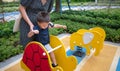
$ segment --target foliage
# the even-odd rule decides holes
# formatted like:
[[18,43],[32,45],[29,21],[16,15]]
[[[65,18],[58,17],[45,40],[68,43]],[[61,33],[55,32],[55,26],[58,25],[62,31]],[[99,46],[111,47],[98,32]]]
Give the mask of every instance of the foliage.
[[[0,4],[0,12],[7,12],[18,11],[19,3],[20,2],[7,2],[9,3],[4,3]],[[1,9],[2,8],[4,9]]]
[[13,33],[13,31],[12,30],[14,21],[9,21],[11,22],[7,22],[3,24],[4,23],[0,23],[0,62],[7,59],[12,56],[13,56],[17,54],[19,54],[23,52],[23,48],[19,43],[19,33]]
[[9,36],[14,35],[13,31],[12,30],[14,21],[9,21],[11,22],[6,22],[3,24],[4,23],[0,23],[0,35],[1,39],[3,37],[11,37]]
[[93,1],[94,3],[94,0],[70,0],[73,2],[89,2]]
[[[107,36],[106,35],[106,40],[114,42],[120,42],[120,22],[119,17],[120,19],[120,13],[119,9],[114,9],[109,13],[105,10],[101,10],[101,11],[99,10],[95,11],[97,10],[93,11],[95,10],[89,11],[64,11],[62,15],[61,15],[57,13],[52,13],[51,16],[51,21],[55,22],[53,23],[58,23],[67,25],[68,29],[67,28],[66,32],[71,33],[75,32],[79,29],[81,28],[88,29],[92,27],[94,27],[98,26],[103,28],[106,32]],[[64,30],[61,31],[65,32]],[[57,32],[59,30],[58,28]],[[112,32],[114,33],[111,33]]]
[[[97,10],[93,11],[95,10],[89,11],[64,11],[62,15],[61,15],[58,13],[53,12],[50,16],[51,16],[51,21],[55,23],[59,23],[60,24],[68,26],[66,30],[62,29],[50,29],[50,34],[55,35],[57,35],[61,33],[71,33],[71,35],[74,31],[75,32],[80,29],[87,29],[98,26],[99,27],[103,28],[105,30],[106,34],[106,39],[107,41],[118,42],[119,44],[120,40],[120,22],[119,17],[120,19],[120,12],[118,8],[118,10],[114,9],[116,10],[112,10],[109,14],[108,12],[107,14],[105,10],[99,10],[101,11]],[[0,23],[0,61],[2,61],[9,58],[10,57],[20,53],[22,53],[24,48],[19,44],[19,35],[21,34],[17,33],[13,33],[12,30],[14,23],[14,21],[9,21],[11,22],[7,22],[3,24],[4,23]]]

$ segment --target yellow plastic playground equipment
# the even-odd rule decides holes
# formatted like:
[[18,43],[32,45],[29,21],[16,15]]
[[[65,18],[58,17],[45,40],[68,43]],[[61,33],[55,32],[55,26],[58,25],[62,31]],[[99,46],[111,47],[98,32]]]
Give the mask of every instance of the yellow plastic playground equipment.
[[104,41],[106,36],[105,32],[102,28],[96,27],[94,28],[92,28],[88,30],[84,29],[81,29],[74,33],[70,36],[70,46],[71,50],[74,50],[74,46],[79,46],[87,48],[86,49],[86,54],[89,55],[90,53],[91,46],[94,50],[95,48],[95,53],[93,54],[98,55],[100,51],[103,47]]
[[[26,47],[24,52],[23,59],[21,61],[21,67],[26,71],[74,71],[78,63],[77,62],[77,58],[74,56],[67,56],[65,48],[63,44],[60,39],[55,36],[52,36],[51,34],[50,39],[50,45],[51,45],[53,49],[49,51],[46,51],[46,50],[42,44],[34,41],[29,43]],[[95,49],[95,53],[93,54],[97,55],[99,54],[101,49],[103,48],[104,40],[106,35],[103,29],[98,27],[94,27],[96,28],[92,28],[88,30],[85,29],[81,29],[76,32],[72,34],[71,33],[70,40],[70,49],[73,51],[75,46],[79,46],[85,48],[86,48],[86,54],[89,55],[91,49]],[[50,51],[51,53],[53,50],[57,61],[57,62],[59,66],[56,67],[52,67],[51,62],[49,55]]]

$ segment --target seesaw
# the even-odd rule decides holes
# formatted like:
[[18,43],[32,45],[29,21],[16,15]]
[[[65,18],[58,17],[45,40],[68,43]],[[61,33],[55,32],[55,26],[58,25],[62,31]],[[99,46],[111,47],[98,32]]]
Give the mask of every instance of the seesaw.
[[[46,51],[46,50],[42,44],[34,41],[29,43],[26,47],[24,51],[23,58],[21,61],[21,67],[26,71],[74,71],[78,63],[77,64],[77,59],[76,57],[71,55],[72,56],[67,56],[66,53],[65,48],[62,42],[55,36],[52,36],[51,34],[50,39],[50,45],[51,45],[53,49],[49,51]],[[105,37],[105,33],[103,29],[98,27],[94,28],[92,28],[88,30],[84,29],[81,29],[76,32],[72,34],[71,33],[70,40],[70,49],[73,50],[74,50],[75,46],[78,46],[86,48],[86,54],[89,55],[91,49],[95,49],[95,53],[93,54],[97,55],[99,54],[101,49],[103,48],[103,44]],[[53,50],[58,64],[58,66],[56,67],[52,67],[52,64],[50,58],[49,53],[52,52]]]

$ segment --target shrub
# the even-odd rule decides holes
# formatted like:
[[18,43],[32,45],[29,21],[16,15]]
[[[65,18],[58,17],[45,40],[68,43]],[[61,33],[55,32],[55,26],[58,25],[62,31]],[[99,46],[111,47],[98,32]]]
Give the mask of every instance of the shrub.
[[83,14],[85,16],[97,18],[97,17],[101,18],[106,19],[106,18],[114,20],[119,20],[120,16],[120,12],[119,11],[111,12],[112,13],[98,11],[84,11],[86,10],[81,11],[77,12],[79,11],[75,11],[71,10],[73,11],[64,11],[63,14],[72,15],[70,14],[82,16]]
[[9,37],[14,34],[16,33],[13,33],[12,28],[13,30],[13,27],[14,21],[9,21],[11,22],[7,22],[3,24],[4,23],[0,23],[0,37]]
[[[120,42],[120,33],[117,33],[120,31],[118,30],[120,26],[120,22],[119,20],[115,20],[115,18],[110,18],[110,17],[115,15],[111,15],[110,13],[109,18],[104,18],[107,16],[105,13],[102,12],[100,16],[100,12],[97,16],[96,14],[95,16],[96,12],[95,13],[90,11],[84,11],[86,12],[82,11],[83,12],[79,11],[75,11],[69,12],[70,11],[66,11],[61,15],[57,16],[59,14],[56,14],[56,15],[57,19],[56,20],[54,16],[54,19],[51,21],[54,21],[56,23],[63,23],[67,25],[68,29],[67,28],[66,32],[71,33],[75,32],[79,29],[82,28],[87,29],[92,27],[99,26],[103,28],[104,28],[105,32],[106,30],[107,35],[106,40],[114,42]],[[115,32],[116,33],[111,33],[111,32]],[[93,13],[93,17],[92,15]],[[103,15],[105,14],[105,16]]]
[[[57,34],[68,32],[66,33],[71,33],[75,32],[80,29],[88,29],[94,27],[101,27],[105,30],[106,34],[106,40],[114,42],[118,42],[119,44],[120,40],[120,20],[118,19],[120,16],[118,15],[117,17],[117,14],[120,14],[120,13],[115,11],[115,14],[114,12],[109,14],[108,16],[108,14],[103,12],[89,11],[74,11],[68,12],[70,11],[64,11],[62,15],[53,12],[50,16],[51,16],[51,20],[52,22],[62,24],[67,26],[67,29],[66,30],[62,29],[50,29],[50,34],[55,35],[59,35]],[[0,53],[1,51],[0,56],[0,61],[2,61],[8,58],[17,54],[22,53],[24,48],[20,45],[19,44],[19,33],[14,33],[12,32],[14,21],[10,21],[10,22],[3,23],[5,24],[0,23]]]
[[83,16],[75,15],[70,14],[72,15],[63,14],[62,16],[61,14],[61,19],[66,19],[67,20],[68,19],[72,21],[83,23],[92,24],[94,24],[102,26],[106,26],[111,28],[118,29],[120,26],[120,22],[117,20],[104,19],[102,18],[96,17],[98,18],[89,17],[82,15]]

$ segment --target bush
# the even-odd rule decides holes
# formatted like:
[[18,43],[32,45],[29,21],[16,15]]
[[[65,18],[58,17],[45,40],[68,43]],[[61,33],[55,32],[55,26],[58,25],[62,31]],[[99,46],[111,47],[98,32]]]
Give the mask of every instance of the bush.
[[59,33],[60,32],[56,29],[50,28],[52,29],[49,29],[51,35],[58,35]]
[[89,17],[82,15],[83,16],[75,15],[71,15],[63,14],[61,17],[61,19],[69,19],[73,21],[82,23],[93,24],[104,26],[107,26],[111,28],[118,29],[120,26],[120,22],[116,20],[105,19],[101,18],[97,18]]
[[4,23],[0,23],[0,35],[1,39],[3,37],[11,37],[9,36],[16,34],[12,32],[14,31],[12,30],[13,28],[14,21],[9,21],[11,22],[7,22],[3,24]]
[[12,56],[17,55],[15,54],[19,54],[23,52],[23,48],[19,43],[19,33],[13,33],[12,28],[13,30],[13,27],[14,21],[9,21],[11,22],[7,22],[3,24],[4,23],[0,23],[0,62],[5,60],[11,57]]
[[120,12],[119,11],[111,12],[111,13],[99,11],[84,11],[86,10],[81,11],[77,12],[79,11],[75,11],[71,10],[73,11],[64,11],[63,14],[72,15],[70,14],[82,16],[83,14],[85,16],[97,18],[98,17],[105,19],[107,18],[110,19],[115,20],[119,20],[120,16]]
[[107,35],[106,36],[106,40],[114,42],[120,42],[120,29],[117,30],[105,27],[104,29],[105,29]]
[[18,11],[18,7],[4,7],[3,10],[5,12],[9,12]]
[[0,46],[0,53],[1,51],[0,56],[0,62],[5,60],[12,56],[17,55],[15,54],[19,54],[23,52],[23,47],[19,45],[19,46],[16,47],[12,46],[6,46],[5,48],[5,45],[1,45],[3,46]]
[[73,2],[90,2],[95,0],[70,0]]
[[72,33],[77,31],[78,30],[84,28],[84,29],[88,29],[94,27],[96,25],[89,25],[85,23],[81,23],[75,22],[68,20],[57,20],[59,21],[55,21],[55,23],[59,23],[60,24],[68,26],[67,27],[67,29],[66,30],[62,29],[58,29],[59,31],[62,30],[61,33],[64,32]]
[[7,3],[2,3],[0,6],[1,7],[18,7],[19,6],[19,2],[9,2]]
[[[120,26],[120,21],[112,19],[99,17],[96,16],[96,17],[93,16],[94,17],[90,16],[92,17],[88,16],[87,16],[82,13],[85,13],[80,11],[82,15],[77,14],[80,12],[77,13],[77,11],[73,12],[75,11],[71,12],[71,15],[69,11],[65,11],[65,13],[64,11],[62,15],[60,15],[57,13],[55,13],[51,15],[51,19],[53,22],[59,19],[63,19],[70,20],[75,22],[84,23],[97,25],[102,26],[106,26],[110,28],[118,29]],[[92,13],[90,14],[92,15]],[[75,15],[75,13],[76,13],[76,14]],[[52,15],[53,15],[53,16],[52,17]],[[119,15],[118,14],[118,16],[119,16]]]
[[[67,29],[66,30],[62,29],[50,29],[50,34],[55,35],[59,35],[57,34],[68,32],[66,33],[71,33],[71,35],[74,31],[75,32],[80,29],[87,29],[91,28],[96,27],[96,26],[101,27],[105,30],[106,34],[106,39],[107,41],[118,42],[119,44],[120,40],[120,20],[118,19],[120,15],[116,16],[118,15],[117,14],[119,14],[120,14],[120,12],[116,12],[114,13],[114,11],[107,16],[109,17],[106,17],[106,13],[102,12],[101,14],[93,11],[74,11],[68,12],[70,11],[66,11],[61,15],[58,13],[54,13],[54,12],[49,16],[51,16],[51,20],[52,22],[62,24],[67,26]],[[0,23],[0,53],[1,51],[0,56],[0,61],[2,61],[8,58],[17,54],[22,53],[24,48],[20,45],[19,44],[19,33],[14,33],[12,32],[14,21],[10,21],[10,22],[3,23],[5,24]],[[112,15],[115,14],[115,13],[118,13],[116,14],[117,15]]]
[[[56,13],[52,13],[53,16],[53,14],[55,15],[50,18],[55,18],[51,20],[56,23],[60,23],[64,24],[63,23],[67,25],[68,29],[67,28],[66,32],[71,33],[75,32],[79,29],[81,28],[88,29],[92,27],[96,27],[96,26],[104,28],[105,32],[106,30],[107,35],[106,40],[114,42],[120,42],[120,31],[119,33],[120,29],[119,31],[120,26],[120,22],[118,18],[119,18],[120,15],[116,15],[119,14],[120,14],[120,12],[118,12],[115,16],[116,11],[111,13],[108,15],[108,14],[106,15],[107,14],[103,12],[100,14],[101,13],[97,14],[96,13],[98,12],[90,11],[64,11],[62,15],[60,15]],[[111,33],[111,32],[115,32],[116,33]],[[109,15],[108,16],[108,17],[106,16]],[[104,18],[106,17],[108,18]],[[59,29],[58,30],[59,32]]]

